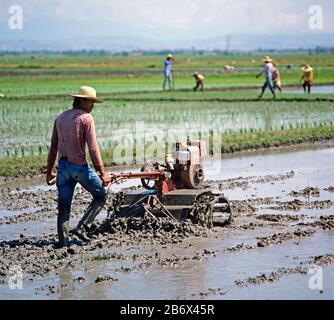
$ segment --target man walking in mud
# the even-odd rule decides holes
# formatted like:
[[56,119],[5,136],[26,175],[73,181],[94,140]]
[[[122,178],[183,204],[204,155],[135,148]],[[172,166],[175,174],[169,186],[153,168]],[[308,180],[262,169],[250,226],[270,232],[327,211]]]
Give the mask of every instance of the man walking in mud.
[[[105,204],[107,197],[107,193],[104,187],[111,183],[111,176],[107,175],[102,161],[100,151],[96,139],[95,128],[93,118],[90,114],[94,107],[94,103],[102,103],[103,101],[96,97],[96,92],[94,88],[82,86],[78,94],[71,94],[74,98],[73,104],[73,108],[64,112],[57,117],[54,123],[50,149],[48,154],[46,182],[51,185],[56,181],[58,192],[58,209],[57,228],[60,247],[69,246],[69,222],[71,206],[74,190],[77,183],[78,183],[94,196],[92,201],[79,222],[73,233],[82,240],[86,241],[90,240],[88,233],[94,220]],[[87,163],[85,149],[87,143],[89,151],[95,170],[99,172],[100,178],[96,173]],[[58,168],[56,177],[53,169],[57,155],[58,152]]]
[[266,57],[262,60],[266,63],[265,64],[262,71],[255,77],[258,78],[263,74],[265,75],[265,81],[263,85],[261,93],[258,97],[258,98],[262,98],[263,94],[268,86],[270,90],[273,95],[273,98],[276,98],[272,82],[272,74],[274,67],[273,69],[272,59],[268,56],[264,56]]

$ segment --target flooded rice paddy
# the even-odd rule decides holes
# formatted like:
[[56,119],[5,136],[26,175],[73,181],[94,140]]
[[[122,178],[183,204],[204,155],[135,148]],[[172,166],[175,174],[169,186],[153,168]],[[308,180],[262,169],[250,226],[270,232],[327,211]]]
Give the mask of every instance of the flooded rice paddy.
[[[212,189],[221,191],[230,199],[234,214],[234,221],[229,226],[206,229],[198,226],[177,228],[173,231],[157,232],[128,230],[128,232],[96,232],[91,243],[84,244],[74,238],[71,248],[56,249],[56,187],[44,187],[41,180],[29,180],[25,185],[18,181],[1,185],[0,222],[0,299],[220,299],[334,299],[334,293],[334,152],[333,143],[312,148],[297,148],[270,150],[260,153],[246,153],[205,161],[206,185]],[[71,217],[71,225],[73,228],[90,201],[88,194],[78,187],[75,194]],[[132,180],[112,187],[110,191],[115,192],[138,185],[138,181]],[[14,288],[10,280],[18,269],[22,273],[22,286]],[[106,216],[110,205],[109,201],[98,218],[97,230]]]
[[[332,85],[322,85],[318,86],[312,86],[311,91],[313,93],[333,93],[334,91],[334,86]],[[300,93],[304,94],[304,91],[302,87],[301,86],[299,87],[292,87],[284,89],[284,92],[291,93]]]

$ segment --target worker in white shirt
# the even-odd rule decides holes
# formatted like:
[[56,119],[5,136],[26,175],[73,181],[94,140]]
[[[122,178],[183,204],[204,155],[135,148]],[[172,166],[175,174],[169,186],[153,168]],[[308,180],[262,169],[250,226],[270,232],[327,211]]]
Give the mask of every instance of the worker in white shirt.
[[276,98],[272,82],[272,73],[274,70],[273,64],[272,63],[272,59],[268,56],[266,56],[263,60],[265,64],[262,71],[256,76],[256,78],[260,77],[263,73],[265,76],[265,81],[262,87],[262,89],[261,93],[258,98],[262,98],[263,94],[268,86],[270,90],[273,95],[273,98]]
[[193,75],[195,79],[196,83],[195,88],[194,86],[193,91],[196,91],[199,87],[202,92],[204,89],[204,81],[205,77],[202,75],[196,72]]

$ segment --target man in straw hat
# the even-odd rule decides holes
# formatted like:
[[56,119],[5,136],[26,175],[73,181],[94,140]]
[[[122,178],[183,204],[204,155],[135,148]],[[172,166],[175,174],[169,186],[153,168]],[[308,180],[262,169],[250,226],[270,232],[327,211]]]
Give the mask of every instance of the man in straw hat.
[[164,62],[164,75],[163,90],[165,90],[166,84],[167,83],[168,83],[169,89],[174,89],[174,87],[172,77],[172,63],[174,59],[172,54],[169,53],[166,58]]
[[306,64],[305,67],[302,68],[302,72],[303,72],[300,82],[304,81],[303,84],[304,93],[306,93],[306,87],[309,95],[311,91],[311,87],[313,83],[314,77],[313,72],[313,68],[308,64]]
[[272,60],[269,56],[265,56],[264,59],[262,59],[265,63],[265,64],[262,71],[255,77],[258,78],[263,74],[265,75],[265,83],[263,84],[262,91],[258,98],[262,98],[263,94],[268,86],[270,90],[273,95],[273,98],[276,98],[272,83],[272,73],[274,69],[272,62]]
[[[66,111],[59,115],[55,120],[47,162],[47,170],[46,181],[50,186],[56,182],[58,190],[58,209],[57,228],[60,247],[69,246],[69,224],[70,212],[74,189],[77,183],[91,193],[93,199],[73,233],[82,240],[86,241],[90,240],[88,233],[94,220],[105,204],[107,197],[107,192],[104,187],[109,186],[112,177],[107,175],[102,161],[100,151],[96,139],[95,128],[93,118],[90,113],[94,107],[94,103],[102,103],[103,101],[96,97],[96,92],[94,88],[82,86],[77,94],[70,94],[74,97],[73,108]],[[87,143],[90,156],[96,171],[100,173],[100,178],[96,173],[87,163],[85,147]],[[58,168],[56,177],[53,169],[57,155],[58,152]]]

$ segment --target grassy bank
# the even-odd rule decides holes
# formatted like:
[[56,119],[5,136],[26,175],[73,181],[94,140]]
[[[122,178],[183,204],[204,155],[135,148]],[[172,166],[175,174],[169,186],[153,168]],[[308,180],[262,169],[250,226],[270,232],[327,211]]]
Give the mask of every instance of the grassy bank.
[[[104,56],[66,55],[61,54],[55,55],[25,55],[5,55],[0,57],[0,70],[41,70],[64,71],[69,70],[73,71],[78,70],[102,70],[109,69],[115,71],[142,70],[149,70],[161,68],[166,55],[152,55],[118,56],[114,55]],[[227,65],[232,65],[236,67],[255,67],[261,65],[264,54],[250,54],[228,55],[219,54],[215,55],[177,54],[175,57],[174,65],[178,68],[186,69],[189,68],[221,68]],[[273,59],[277,61],[281,67],[291,63],[294,67],[298,67],[307,63],[321,67],[333,67],[333,55],[329,54],[281,54],[272,54]]]
[[[334,127],[321,126],[316,128],[309,128],[275,131],[271,131],[237,134],[230,134],[222,136],[221,140],[222,144],[221,153],[228,153],[247,150],[258,149],[311,142],[334,139]],[[16,157],[12,157],[0,159],[0,176],[11,177],[30,176],[45,173],[46,165],[46,155],[37,155],[39,156]],[[133,163],[132,156],[128,158],[124,157],[120,158],[114,158],[114,149],[106,149],[102,151],[102,157],[106,166],[129,164]],[[135,152],[130,151],[135,156]]]

